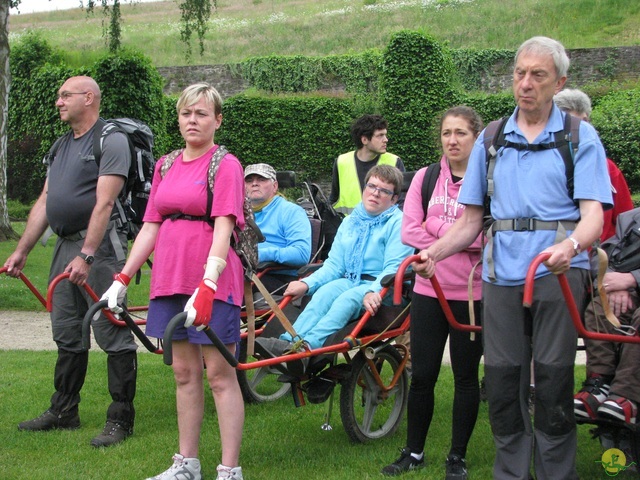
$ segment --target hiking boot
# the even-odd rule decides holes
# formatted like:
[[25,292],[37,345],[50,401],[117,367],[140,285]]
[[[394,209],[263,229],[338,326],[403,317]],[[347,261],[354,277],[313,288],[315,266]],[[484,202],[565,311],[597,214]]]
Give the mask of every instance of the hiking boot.
[[468,474],[465,459],[457,455],[449,455],[445,462],[446,474],[446,480],[467,480]]
[[50,409],[47,410],[37,418],[27,421],[21,422],[18,426],[18,430],[29,431],[46,431],[56,429],[78,429],[80,426],[80,420],[77,411],[73,413],[63,413],[57,414]]
[[217,465],[217,480],[243,480],[242,470],[240,466],[232,468],[221,465]]
[[410,451],[407,447],[402,449],[400,449],[401,455],[396,461],[382,469],[381,473],[386,476],[396,476],[408,472],[408,471],[424,467],[425,462],[424,457],[419,460],[412,456]]
[[609,383],[602,376],[590,375],[583,384],[582,388],[574,397],[574,413],[576,417],[591,419],[596,419],[598,414],[598,409],[602,403],[606,400],[609,393],[610,387]]
[[604,401],[597,411],[598,415],[605,418],[622,421],[628,424],[635,425],[637,413],[637,406],[635,402],[620,396],[612,394]]
[[102,433],[93,438],[90,443],[92,447],[108,447],[124,441],[128,437],[133,434],[133,427],[128,427],[121,423],[108,420],[107,421]]
[[202,480],[200,464],[198,458],[186,458],[179,454],[175,454],[172,459],[174,463],[169,469],[153,477],[148,478],[145,480]]

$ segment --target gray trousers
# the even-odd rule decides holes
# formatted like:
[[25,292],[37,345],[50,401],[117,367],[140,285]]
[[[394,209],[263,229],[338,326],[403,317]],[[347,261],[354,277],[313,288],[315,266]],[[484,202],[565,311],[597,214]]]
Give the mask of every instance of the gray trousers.
[[[577,443],[576,427],[573,410],[574,370],[577,336],[556,276],[548,275],[536,280],[532,307],[526,310],[522,305],[524,286],[502,287],[487,283],[483,284],[484,306],[483,334],[485,361],[485,377],[489,408],[489,415],[497,451],[493,473],[494,479],[528,479],[532,456],[537,480],[578,479],[575,462]],[[581,312],[586,294],[588,270],[572,269],[566,273],[578,308]],[[536,390],[533,426],[528,410],[531,359],[533,359]]]
[[[79,287],[66,280],[59,283],[53,294],[51,318],[53,338],[59,349],[74,352],[82,352],[82,321],[88,309],[94,302],[83,287]],[[107,232],[95,256],[87,282],[99,298],[113,283],[113,275],[123,268],[125,260],[117,260],[114,248]],[[136,351],[137,347],[130,329],[116,326],[101,314],[99,318],[92,322],[95,339],[101,349],[110,354],[118,354],[132,351]],[[62,273],[68,264],[80,253],[84,240],[71,241],[63,238],[58,238],[54,250],[50,273],[49,282]],[[126,253],[126,234],[122,233],[120,237]]]
[[[54,379],[54,392],[51,398],[51,410],[57,414],[77,412],[80,401],[80,392],[83,386],[88,366],[88,351],[82,347],[82,323],[89,306],[94,303],[84,288],[76,286],[67,280],[62,280],[53,292],[51,317],[53,337],[58,347],[58,357],[55,368]],[[137,347],[132,333],[129,328],[113,325],[105,316],[101,316],[92,322],[95,337],[98,344],[108,355],[107,361],[108,371],[108,387],[112,400],[107,411],[107,419],[121,423],[127,428],[133,428],[135,413],[133,402],[136,391],[137,365],[136,352]],[[112,283],[113,274],[120,271],[124,265],[124,258],[118,259],[108,231],[97,252],[89,274],[88,283],[99,298]],[[50,273],[50,282],[63,271],[69,263],[80,253],[84,240],[80,238],[74,239],[57,238]],[[119,235],[120,245],[126,253],[126,234]]]

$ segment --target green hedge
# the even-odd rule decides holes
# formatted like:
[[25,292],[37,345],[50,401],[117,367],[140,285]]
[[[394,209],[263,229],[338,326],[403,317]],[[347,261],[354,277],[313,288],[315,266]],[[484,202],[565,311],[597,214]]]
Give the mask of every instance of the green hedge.
[[609,157],[614,160],[623,172],[632,192],[637,192],[640,188],[640,89],[631,90],[611,93],[602,99],[594,110],[592,116],[592,123],[599,133],[600,137]]
[[459,103],[459,96],[456,90],[454,69],[449,50],[429,36],[416,32],[405,31],[394,34],[383,56],[381,84],[382,112],[389,122],[389,150],[401,156],[408,170],[416,169],[434,161],[439,157],[441,149],[433,140],[433,129],[436,119],[446,108]]
[[[486,123],[513,112],[514,102],[512,93],[486,94],[473,91],[474,71],[485,69],[491,60],[514,55],[508,51],[453,52],[431,37],[418,32],[404,31],[393,36],[384,52],[369,51],[358,54],[317,58],[275,56],[248,60],[241,65],[243,74],[259,92],[241,94],[227,99],[223,106],[223,124],[216,138],[240,158],[243,165],[266,161],[279,170],[295,170],[301,179],[317,181],[329,179],[333,162],[338,154],[353,149],[349,136],[350,123],[363,113],[382,113],[389,121],[389,150],[401,156],[410,171],[436,161],[440,156],[440,143],[435,126],[441,112],[457,104],[466,104],[476,109]],[[93,65],[73,70],[61,63],[61,55],[36,36],[27,36],[11,49],[12,87],[10,93],[9,115],[8,196],[26,203],[34,200],[42,188],[45,170],[40,160],[56,137],[68,128],[60,122],[55,104],[57,89],[67,77],[81,73],[94,76],[103,90],[102,114],[106,117],[131,116],[146,121],[153,128],[156,138],[155,157],[183,146],[175,112],[176,95],[162,95],[162,80],[147,58],[140,54],[127,51],[104,57]],[[640,168],[635,164],[640,155],[640,94],[637,90],[622,92],[609,85],[584,88],[594,100],[593,120],[611,157],[618,162],[633,189],[640,187]],[[346,84],[346,92],[322,95],[308,92],[337,82]]]
[[241,161],[243,165],[255,163],[270,163],[278,170],[293,170],[297,172],[300,179],[313,179],[330,175],[332,163],[337,155],[351,148],[348,131],[353,115],[353,103],[347,99],[318,96],[290,97],[239,95],[226,100],[223,106],[223,124],[216,136],[216,141],[226,145]]

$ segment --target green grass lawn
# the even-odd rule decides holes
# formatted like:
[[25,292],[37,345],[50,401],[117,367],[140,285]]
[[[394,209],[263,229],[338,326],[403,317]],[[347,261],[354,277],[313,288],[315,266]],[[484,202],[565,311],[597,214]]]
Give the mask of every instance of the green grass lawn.
[[[568,48],[582,48],[638,45],[640,41],[640,7],[638,1],[620,0],[523,0],[517,1],[485,0],[327,0],[219,0],[210,20],[204,43],[204,54],[200,57],[197,42],[193,42],[193,64],[235,63],[254,56],[283,55],[299,55],[320,56],[361,52],[368,49],[385,49],[392,35],[402,29],[418,30],[429,33],[454,48],[516,48],[524,40],[535,35],[546,35],[559,40]],[[101,8],[91,17],[81,9],[77,9],[10,16],[11,43],[30,30],[40,32],[49,42],[64,49],[67,61],[73,65],[88,65],[107,49],[103,34]],[[158,66],[185,65],[185,48],[180,39],[180,17],[179,2],[139,3],[122,1],[122,46],[140,49]]]
[[[163,364],[160,356],[146,353],[139,356],[139,377],[136,404],[137,415],[134,435],[121,445],[108,449],[94,449],[89,444],[90,439],[100,431],[104,423],[106,407],[110,401],[106,386],[106,355],[98,351],[91,352],[87,380],[83,389],[80,411],[82,425],[79,430],[32,433],[18,431],[16,424],[38,415],[47,407],[52,390],[52,374],[56,352],[0,351],[0,403],[3,413],[0,431],[3,444],[0,450],[0,479],[31,480],[142,479],[166,469],[177,446],[177,435],[174,386],[171,368]],[[351,444],[341,423],[337,387],[330,432],[322,430],[328,403],[295,408],[289,395],[275,402],[247,406],[241,461],[246,480],[270,480],[290,478],[302,478],[314,480],[378,479],[380,468],[397,458],[397,449],[405,444],[406,419],[394,436],[365,444]],[[444,365],[436,393],[437,405],[426,449],[427,467],[402,478],[443,479],[443,463],[450,444],[450,413],[452,398],[452,376],[450,367]],[[487,417],[487,404],[482,403],[478,422],[470,444],[467,458],[471,480],[490,479],[494,449]],[[220,446],[213,400],[207,395],[206,414],[202,435],[200,456],[205,480],[215,478],[215,468],[220,458]],[[588,426],[579,426],[578,468],[581,479],[595,479],[608,477],[598,462],[603,452],[598,442],[590,438]],[[585,368],[578,365],[575,378],[582,379]]]

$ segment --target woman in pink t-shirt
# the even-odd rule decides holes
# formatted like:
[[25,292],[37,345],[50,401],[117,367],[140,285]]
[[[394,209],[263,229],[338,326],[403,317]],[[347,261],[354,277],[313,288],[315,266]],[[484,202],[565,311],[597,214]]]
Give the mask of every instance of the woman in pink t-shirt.
[[218,147],[214,142],[214,134],[221,124],[221,98],[216,89],[204,83],[190,86],[183,91],[177,103],[179,127],[186,144],[182,152],[174,152],[175,161],[162,176],[161,171],[166,155],[157,163],[143,226],[137,237],[125,266],[103,298],[108,300],[110,308],[117,309],[117,303],[122,303],[130,279],[152,253],[154,254],[146,335],[162,339],[168,322],[178,313],[187,311],[186,327],[176,329],[173,338],[173,369],[175,378],[179,436],[179,452],[174,455],[172,467],[152,479],[173,480],[180,478],[201,479],[198,451],[200,431],[204,414],[204,368],[215,401],[222,448],[221,464],[217,467],[218,479],[242,479],[239,456],[244,420],[244,403],[234,370],[202,331],[188,327],[209,325],[233,353],[240,339],[240,307],[243,296],[242,263],[230,245],[230,239],[235,226],[244,227],[243,205],[244,193],[243,170],[237,158],[227,153],[221,161],[215,178],[210,217],[206,218],[208,198],[207,172],[212,156]]

